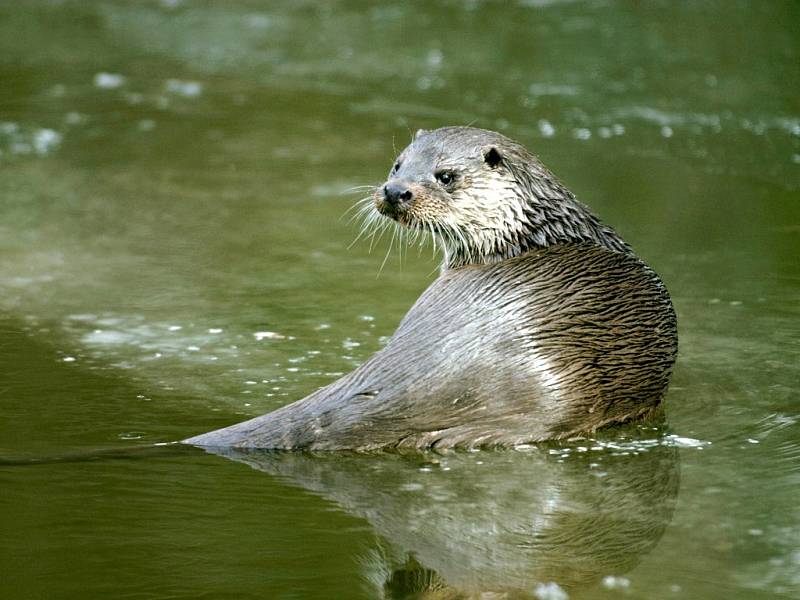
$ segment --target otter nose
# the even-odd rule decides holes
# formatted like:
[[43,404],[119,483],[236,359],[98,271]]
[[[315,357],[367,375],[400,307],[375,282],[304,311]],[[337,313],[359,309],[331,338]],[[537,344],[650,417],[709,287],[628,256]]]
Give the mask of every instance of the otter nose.
[[384,197],[387,203],[393,206],[397,206],[401,203],[407,203],[411,201],[413,197],[412,193],[406,186],[401,183],[393,182],[389,182],[383,186]]

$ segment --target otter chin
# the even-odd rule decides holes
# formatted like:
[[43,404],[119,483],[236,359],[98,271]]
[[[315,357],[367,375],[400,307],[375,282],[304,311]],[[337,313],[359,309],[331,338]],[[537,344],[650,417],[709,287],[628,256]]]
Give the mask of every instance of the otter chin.
[[250,420],[184,440],[197,446],[277,449],[350,450],[513,446],[589,434],[600,428],[647,417],[658,411],[666,392],[677,351],[676,317],[665,285],[612,228],[604,224],[535,157],[521,145],[496,132],[466,127],[448,127],[418,132],[411,144],[398,155],[384,184],[376,188],[372,199],[376,212],[402,226],[429,233],[443,250],[442,273],[413,305],[386,346],[351,373],[296,402]]

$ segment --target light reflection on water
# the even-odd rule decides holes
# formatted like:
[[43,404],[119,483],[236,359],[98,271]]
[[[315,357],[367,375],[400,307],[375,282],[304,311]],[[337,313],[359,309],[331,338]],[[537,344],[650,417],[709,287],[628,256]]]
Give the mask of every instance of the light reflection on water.
[[349,513],[366,519],[384,543],[369,552],[364,563],[366,580],[378,590],[387,589],[397,596],[449,588],[460,593],[528,594],[544,582],[558,590],[578,590],[598,584],[618,585],[617,574],[625,573],[646,556],[658,542],[672,516],[679,487],[677,450],[652,438],[639,441],[621,440],[609,444],[592,440],[543,452],[541,448],[527,451],[337,457],[222,450],[223,455],[329,499]]
[[[797,10],[793,2],[646,6],[594,2],[468,2],[461,5],[328,3],[324,5],[162,2],[32,3],[0,9],[0,308],[2,312],[0,458],[66,458],[27,466],[0,464],[4,526],[2,597],[104,597],[122,592],[138,597],[369,597],[399,593],[401,582],[433,577],[450,591],[495,588],[502,579],[529,595],[568,592],[570,597],[693,598],[774,598],[800,595],[798,390],[800,355],[800,135]],[[618,449],[612,432],[599,452],[623,487],[598,490],[585,441],[520,457],[490,454],[493,472],[476,472],[480,455],[455,456],[430,487],[402,457],[287,457],[257,465],[271,476],[195,452],[127,455],[128,447],[175,440],[270,410],[337,378],[375,352],[437,270],[428,250],[392,253],[382,270],[386,239],[370,252],[346,213],[367,185],[378,184],[415,129],[466,123],[498,129],[530,146],[580,197],[620,231],[668,283],[678,312],[681,348],[667,407],[669,430],[641,441],[647,452]],[[614,566],[625,550],[610,537],[596,549],[579,536],[605,515],[630,534],[642,523],[621,509],[630,500],[662,508],[645,514],[649,542]],[[491,545],[480,531],[517,532],[563,506],[567,547]],[[408,526],[412,508],[431,518],[418,531]],[[566,555],[571,547],[585,552],[577,568]],[[669,494],[647,492],[660,481],[670,481]]]

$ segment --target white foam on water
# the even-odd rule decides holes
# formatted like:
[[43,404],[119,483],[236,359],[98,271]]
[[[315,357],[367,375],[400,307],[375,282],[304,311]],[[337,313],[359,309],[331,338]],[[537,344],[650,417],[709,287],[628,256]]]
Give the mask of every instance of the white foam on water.
[[541,583],[536,586],[533,593],[538,600],[568,600],[569,596],[565,590],[555,582],[549,582],[547,583]]
[[672,434],[665,436],[662,442],[663,445],[667,446],[683,448],[694,448],[701,449],[712,444],[710,441],[704,441]]
[[165,83],[165,90],[170,93],[189,98],[199,97],[202,94],[204,87],[202,83],[197,81],[190,81],[175,79],[168,79]]
[[93,80],[94,86],[103,89],[115,89],[120,87],[125,84],[126,79],[123,75],[119,74],[104,72],[100,72],[95,75]]
[[275,332],[269,331],[257,331],[259,332],[254,332],[254,336],[257,341],[261,341],[265,339],[285,339],[285,336]]
[[543,136],[547,138],[555,136],[556,131],[555,127],[551,123],[545,119],[540,119],[537,124],[540,132]]
[[36,154],[41,155],[47,154],[61,143],[62,138],[61,134],[51,129],[44,128],[35,132],[33,136],[33,146]]

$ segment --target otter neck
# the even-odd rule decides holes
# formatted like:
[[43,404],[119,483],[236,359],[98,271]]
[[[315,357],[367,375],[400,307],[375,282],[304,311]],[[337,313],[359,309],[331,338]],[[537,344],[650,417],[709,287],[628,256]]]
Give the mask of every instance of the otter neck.
[[473,264],[485,264],[494,263],[523,254],[529,251],[556,245],[586,243],[601,246],[613,251],[633,256],[633,250],[612,228],[604,224],[567,189],[546,170],[533,173],[523,170],[518,171],[510,168],[521,192],[514,201],[518,203],[513,219],[498,230],[477,230],[439,237],[445,253],[442,270]]

